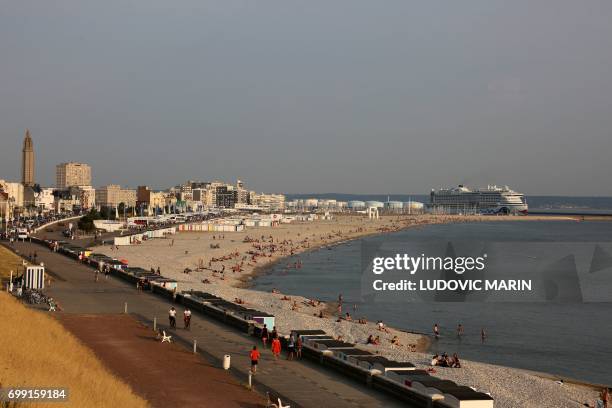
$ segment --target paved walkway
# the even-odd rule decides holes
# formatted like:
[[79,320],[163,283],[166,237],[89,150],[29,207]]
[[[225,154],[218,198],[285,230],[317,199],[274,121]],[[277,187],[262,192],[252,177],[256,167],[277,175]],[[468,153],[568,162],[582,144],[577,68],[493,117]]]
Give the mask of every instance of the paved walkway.
[[[61,313],[54,315],[60,319],[63,325],[88,347],[93,350],[98,358],[110,369],[131,386],[134,391],[148,401],[151,408],[173,408],[205,406],[231,408],[261,408],[265,403],[265,397],[250,391],[224,370],[212,365],[201,357],[177,344],[160,343],[153,331],[137,322],[128,314],[95,315],[87,314]],[[189,375],[184,374],[188,366]]]
[[[128,303],[128,312],[135,315],[144,322],[151,322],[155,316],[161,326],[168,327],[167,313],[172,303],[147,292],[138,292],[135,288],[121,280],[111,277],[105,279],[101,274],[99,281],[95,283],[93,270],[62,255],[54,253],[37,244],[22,242],[15,244],[15,248],[25,255],[36,250],[39,262],[44,262],[48,270],[58,277],[46,291],[51,296],[58,300],[65,313],[121,313],[124,309],[124,303]],[[262,357],[254,383],[256,390],[263,391],[269,388],[290,399],[293,407],[299,406],[308,407],[406,407],[406,404],[308,361],[274,361],[270,351],[262,351]],[[171,334],[187,345],[197,340],[198,350],[217,365],[226,353],[231,355],[232,373],[242,380],[246,380],[250,365],[248,354],[255,339],[194,312],[191,331],[181,330],[182,318],[177,319],[178,329]],[[178,307],[177,317],[182,316],[182,308]]]

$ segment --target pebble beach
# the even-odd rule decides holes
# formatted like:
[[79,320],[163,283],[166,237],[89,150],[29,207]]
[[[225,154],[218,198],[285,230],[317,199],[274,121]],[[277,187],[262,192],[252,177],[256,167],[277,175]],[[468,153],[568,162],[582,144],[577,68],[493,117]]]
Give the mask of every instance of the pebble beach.
[[[119,247],[101,246],[92,250],[115,258],[127,259],[130,265],[147,269],[159,267],[162,275],[178,280],[179,290],[201,290],[275,315],[279,333],[288,334],[291,329],[321,329],[336,338],[355,343],[361,348],[395,360],[411,361],[419,368],[428,368],[432,355],[427,352],[430,336],[388,328],[384,331],[378,329],[376,322],[359,323],[356,319],[352,321],[338,320],[335,311],[336,303],[328,304],[298,296],[250,290],[249,283],[256,274],[263,273],[274,262],[287,262],[284,258],[321,247],[376,234],[380,234],[437,223],[489,221],[499,219],[504,221],[515,220],[522,222],[545,219],[568,219],[564,217],[488,217],[476,216],[466,217],[425,215],[411,216],[385,216],[376,221],[360,215],[341,215],[329,220],[284,224],[271,228],[258,227],[248,228],[241,232],[182,232],[168,238],[149,240],[137,245]],[[507,408],[522,407],[580,407],[586,402],[593,403],[598,391],[592,387],[568,383],[560,384],[553,379],[524,370],[470,361],[462,359],[462,368],[449,368],[435,367],[435,375],[491,394],[496,399],[495,406]],[[369,345],[365,343],[369,335],[380,336],[380,345]],[[287,265],[288,271],[300,267],[293,256],[292,263]],[[390,343],[396,335],[400,346]]]

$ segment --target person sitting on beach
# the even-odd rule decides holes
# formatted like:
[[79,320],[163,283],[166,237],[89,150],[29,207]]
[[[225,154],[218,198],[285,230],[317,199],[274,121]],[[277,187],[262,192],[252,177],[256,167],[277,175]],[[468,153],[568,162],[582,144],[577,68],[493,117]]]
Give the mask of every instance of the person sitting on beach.
[[286,301],[290,301],[291,299],[291,298],[286,296],[285,294],[281,299],[282,300]]
[[358,319],[358,323],[361,324],[367,324],[367,321],[365,317],[361,317],[363,318]]
[[454,353],[452,357],[450,367],[457,368],[461,368],[461,364],[458,356],[457,353]]
[[403,345],[400,342],[399,337],[396,335],[392,338],[391,343],[394,346],[400,347]]
[[319,318],[324,318],[324,314],[322,310],[319,312]]
[[439,364],[439,358],[438,354],[436,354],[432,357],[430,365],[433,366],[438,366]]
[[352,321],[352,319],[349,313],[347,311],[345,315],[345,320],[348,321]]
[[279,294],[280,292],[275,288],[273,288],[271,292],[274,294]]
[[369,335],[366,341],[366,344],[374,344],[374,340],[373,335]]
[[416,344],[409,344],[409,347],[411,352],[415,352],[417,351],[416,348]]

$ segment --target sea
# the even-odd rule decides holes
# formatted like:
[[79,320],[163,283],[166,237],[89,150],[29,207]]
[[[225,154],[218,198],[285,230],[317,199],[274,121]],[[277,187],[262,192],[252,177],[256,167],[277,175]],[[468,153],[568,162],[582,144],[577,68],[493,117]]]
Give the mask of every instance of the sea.
[[[366,316],[369,321],[381,320],[398,329],[431,335],[434,322],[440,326],[441,337],[431,342],[430,353],[457,353],[466,359],[532,370],[592,383],[612,385],[612,242],[612,222],[600,221],[499,221],[430,225],[352,241],[302,254],[291,260],[277,264],[254,281],[254,289],[268,291],[276,287],[284,293],[335,302],[340,294],[354,317]],[[569,278],[562,281],[571,288],[581,288],[582,293],[572,292],[569,297],[563,298],[563,285],[546,291],[544,299],[480,299],[464,302],[444,302],[428,300],[387,301],[364,296],[363,281],[363,249],[388,242],[412,244],[426,242],[469,242],[496,243],[499,253],[510,254],[509,258],[535,259],[541,252],[551,259],[563,259],[565,263],[552,265],[566,265],[569,259],[574,270]],[[303,264],[300,269],[286,267],[299,258]],[[463,325],[465,333],[460,338],[455,334],[458,323]],[[483,327],[488,335],[482,343],[480,334]],[[567,255],[576,247],[576,255]]]

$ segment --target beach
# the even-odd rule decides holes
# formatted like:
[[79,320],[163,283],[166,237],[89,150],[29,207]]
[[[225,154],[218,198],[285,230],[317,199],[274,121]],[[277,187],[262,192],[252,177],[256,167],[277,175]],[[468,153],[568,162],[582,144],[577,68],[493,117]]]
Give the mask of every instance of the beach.
[[[181,232],[172,237],[150,240],[138,245],[124,246],[114,249],[109,246],[96,247],[93,251],[104,253],[115,258],[128,260],[130,265],[150,269],[160,269],[161,275],[178,280],[179,290],[201,290],[276,315],[277,330],[286,335],[292,329],[322,329],[334,337],[359,344],[363,348],[393,359],[411,361],[421,368],[428,366],[431,356],[427,351],[429,336],[396,330],[379,331],[374,321],[362,324],[355,321],[359,316],[353,316],[353,321],[337,320],[336,303],[320,303],[315,299],[252,290],[247,287],[254,274],[264,273],[272,263],[286,264],[287,273],[301,266],[300,253],[370,235],[380,234],[437,223],[496,221],[568,220],[565,216],[505,217],[479,216],[385,216],[378,220],[371,220],[359,215],[340,215],[331,220],[322,220],[284,224],[270,228],[256,227],[240,232]],[[435,375],[491,393],[496,400],[496,407],[571,407],[594,401],[597,392],[591,388],[569,384],[559,385],[555,381],[524,370],[462,360],[462,369],[436,368]],[[380,336],[381,343],[376,346],[365,344],[369,335]],[[395,335],[402,346],[396,347],[390,343]],[[352,312],[350,306],[342,312]],[[285,259],[293,254],[290,263]],[[412,344],[417,351],[410,351]]]

